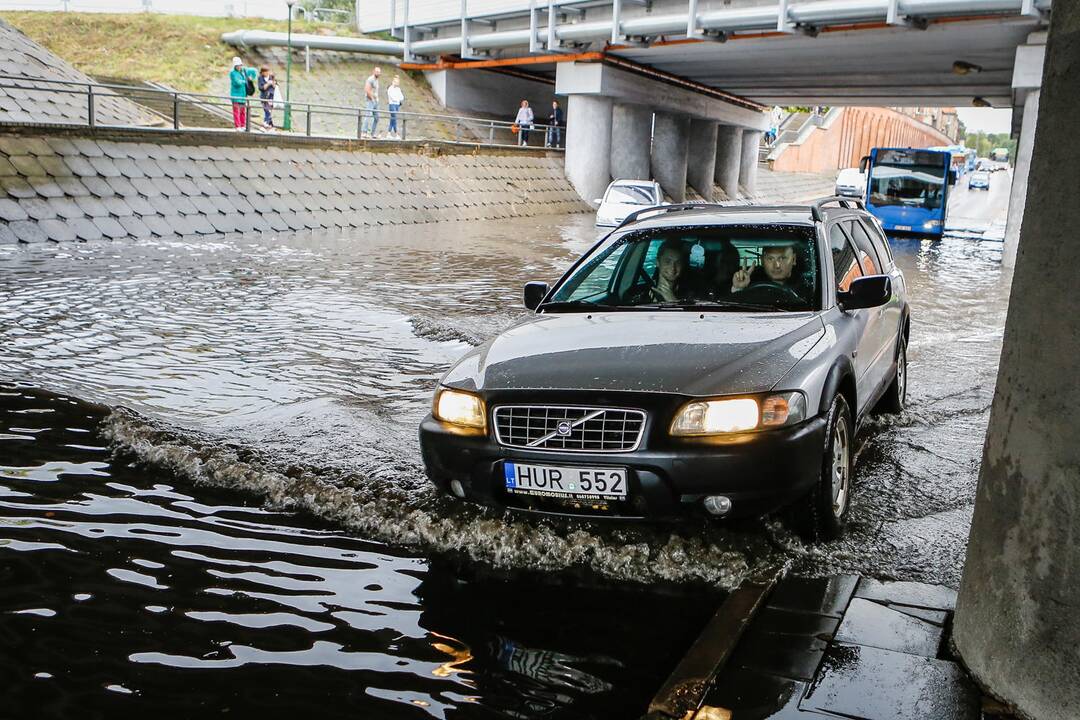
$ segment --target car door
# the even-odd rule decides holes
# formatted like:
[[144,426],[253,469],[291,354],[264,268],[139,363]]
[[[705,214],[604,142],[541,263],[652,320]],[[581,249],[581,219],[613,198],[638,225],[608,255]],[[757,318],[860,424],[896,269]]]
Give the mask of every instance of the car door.
[[[878,322],[875,308],[843,311],[842,321],[850,326],[854,340],[851,350],[856,379],[856,387],[859,407],[854,409],[857,415],[861,416],[865,405],[876,390],[871,370],[873,359],[879,349]],[[846,292],[854,280],[864,275],[855,246],[841,226],[838,222],[829,226],[828,235],[837,292]]]
[[873,241],[876,232],[859,219],[853,219],[844,225],[857,249],[864,274],[877,274],[889,276],[894,289],[889,301],[880,307],[867,309],[866,312],[876,317],[876,351],[870,365],[874,390],[884,390],[880,386],[891,379],[896,350],[896,340],[901,319],[901,300],[904,288],[902,278],[893,261],[887,247]]

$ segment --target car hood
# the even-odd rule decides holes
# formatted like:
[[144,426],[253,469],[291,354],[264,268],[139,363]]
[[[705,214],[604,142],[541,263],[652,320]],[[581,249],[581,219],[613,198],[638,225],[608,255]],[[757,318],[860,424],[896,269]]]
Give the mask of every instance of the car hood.
[[598,211],[598,215],[605,217],[616,218],[621,219],[633,212],[651,207],[647,205],[624,203],[603,203]]
[[771,389],[825,334],[819,313],[751,313],[663,311],[649,312],[570,313],[534,315],[509,328],[461,359],[443,378],[444,385],[475,391],[538,389],[660,392],[699,396],[756,392]]

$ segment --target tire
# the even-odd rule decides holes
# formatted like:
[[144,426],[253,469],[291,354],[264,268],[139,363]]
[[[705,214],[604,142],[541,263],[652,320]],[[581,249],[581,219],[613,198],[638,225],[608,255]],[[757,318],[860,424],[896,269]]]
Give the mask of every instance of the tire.
[[895,372],[891,383],[885,393],[879,401],[874,411],[895,414],[901,412],[906,405],[907,379],[907,369],[906,350],[907,342],[905,336],[901,334],[898,341]]
[[805,541],[811,543],[838,539],[843,533],[851,502],[854,459],[853,445],[854,437],[854,428],[849,407],[843,396],[838,394],[832,401],[827,416],[825,439],[818,481],[807,496],[787,509],[785,522]]

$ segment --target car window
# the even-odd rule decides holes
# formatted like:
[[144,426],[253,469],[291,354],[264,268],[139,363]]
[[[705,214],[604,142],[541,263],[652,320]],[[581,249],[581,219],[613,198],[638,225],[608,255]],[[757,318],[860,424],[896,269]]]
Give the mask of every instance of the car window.
[[612,185],[609,189],[605,198],[605,202],[614,203],[621,203],[639,205],[650,206],[655,204],[654,193],[654,189],[648,186],[630,185]]
[[814,229],[807,225],[724,225],[716,226],[630,231],[601,247],[558,286],[549,302],[570,311],[565,303],[581,305],[586,311],[589,304],[628,309],[663,306],[699,306],[703,309],[777,310],[800,311],[817,309],[820,304],[820,274]]
[[861,269],[865,275],[875,275],[885,272],[885,266],[881,259],[879,254],[866,230],[858,220],[854,220],[846,224],[846,228],[859,253]]
[[883,272],[891,272],[895,264],[893,258],[888,240],[880,226],[873,217],[861,219],[861,226],[869,236],[872,244],[882,264]]
[[829,235],[830,249],[833,261],[835,279],[838,291],[846,292],[849,288],[852,281],[862,275],[854,248],[839,224],[835,224],[830,228]]

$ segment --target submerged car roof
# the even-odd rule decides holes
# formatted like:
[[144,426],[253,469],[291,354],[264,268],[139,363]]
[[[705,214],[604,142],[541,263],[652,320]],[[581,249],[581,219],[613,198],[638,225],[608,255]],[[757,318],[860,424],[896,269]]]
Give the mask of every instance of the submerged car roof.
[[[621,225],[619,229],[659,229],[682,225],[706,225],[779,224],[811,226],[815,223],[812,205],[746,205],[728,206],[702,203],[698,204],[655,208],[656,212],[645,211],[643,215]],[[826,217],[841,215],[856,215],[862,212],[851,208],[839,207],[824,207],[819,210]]]

